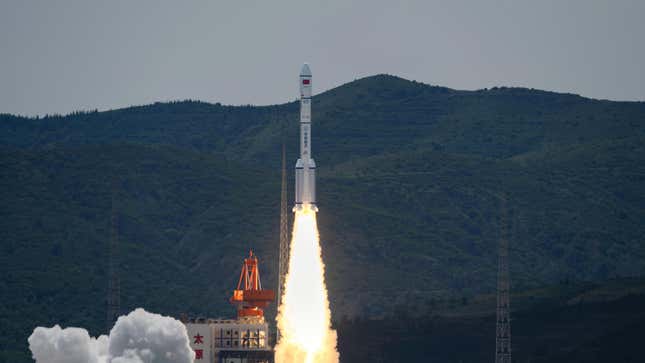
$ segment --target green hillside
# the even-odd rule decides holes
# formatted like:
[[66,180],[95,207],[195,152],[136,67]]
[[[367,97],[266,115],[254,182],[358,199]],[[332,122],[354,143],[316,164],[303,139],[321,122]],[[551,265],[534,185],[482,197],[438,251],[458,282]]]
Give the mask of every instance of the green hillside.
[[[602,284],[571,284],[552,286],[511,296],[511,305],[518,306],[512,316],[512,353],[514,362],[578,362],[591,363],[620,362],[640,362],[642,358],[642,330],[645,325],[645,281],[641,279],[610,280]],[[434,310],[423,315],[405,313],[380,319],[344,319],[338,325],[340,354],[343,362],[405,362],[409,361],[464,362],[488,362],[494,359],[495,337],[495,296],[491,295],[478,300],[461,300],[447,311],[436,302]]]
[[[468,297],[492,292],[495,285],[499,195],[507,194],[513,222],[511,246],[513,289],[524,290],[564,281],[602,281],[613,277],[645,275],[645,103],[590,100],[574,95],[515,88],[463,91],[427,85],[384,74],[355,81],[313,97],[313,150],[319,169],[319,220],[334,320],[353,316],[380,317],[407,306],[428,305],[434,300]],[[187,101],[133,107],[117,110],[35,118],[0,115],[0,157],[2,209],[0,260],[3,300],[0,304],[0,349],[13,363],[25,358],[26,338],[35,325],[63,324],[88,327],[93,335],[104,332],[107,251],[112,194],[117,204],[121,250],[122,305],[125,310],[140,306],[160,313],[223,316],[234,313],[226,302],[243,256],[253,247],[261,258],[264,284],[274,285],[277,265],[280,147],[287,140],[287,160],[296,161],[298,103],[271,106],[227,106]]]

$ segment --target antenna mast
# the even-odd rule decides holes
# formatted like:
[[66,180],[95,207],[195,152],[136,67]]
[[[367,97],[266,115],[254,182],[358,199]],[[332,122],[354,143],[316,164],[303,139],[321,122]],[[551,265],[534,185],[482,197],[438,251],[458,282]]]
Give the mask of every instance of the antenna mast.
[[495,363],[511,363],[511,334],[510,319],[509,296],[510,285],[509,274],[509,244],[508,235],[509,231],[508,224],[506,200],[506,195],[502,195],[500,201],[500,236],[498,250],[497,298],[496,327],[496,348]]
[[[282,150],[282,165],[281,188],[280,220],[280,240],[279,263],[278,301],[277,305],[278,309],[282,302],[282,291],[284,287],[289,260],[289,234],[288,227],[289,223],[288,218],[287,184],[286,163],[286,151],[285,144],[283,141]],[[278,338],[280,336],[278,330]]]
[[112,184],[110,234],[110,239],[108,247],[108,278],[107,307],[106,326],[108,334],[114,323],[120,314],[120,280],[118,271],[119,269],[119,252],[118,229],[118,216],[116,203],[118,187],[118,181],[113,179]]

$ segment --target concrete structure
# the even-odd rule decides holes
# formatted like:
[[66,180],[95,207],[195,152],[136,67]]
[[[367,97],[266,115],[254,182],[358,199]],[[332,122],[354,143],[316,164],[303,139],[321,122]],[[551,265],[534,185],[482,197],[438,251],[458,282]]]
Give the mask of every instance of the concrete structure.
[[201,318],[188,320],[185,324],[190,338],[191,347],[196,353],[195,362],[222,363],[273,363],[273,351],[268,342],[269,333],[268,325],[263,317],[250,317],[231,320],[209,319]]

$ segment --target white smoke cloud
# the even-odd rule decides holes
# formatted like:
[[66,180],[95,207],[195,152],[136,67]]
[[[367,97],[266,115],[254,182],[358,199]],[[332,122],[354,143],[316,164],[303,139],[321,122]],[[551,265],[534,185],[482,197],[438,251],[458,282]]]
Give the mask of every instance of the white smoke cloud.
[[[63,329],[58,325],[51,328],[37,327],[28,339],[30,349],[35,360],[39,363],[101,363],[106,362],[104,358],[107,354],[108,340],[107,336],[103,335],[96,339],[89,336],[87,330],[79,328],[69,328]],[[102,361],[99,357],[103,357]]]
[[[143,362],[168,363],[189,363],[193,361],[193,352],[189,345],[189,340],[185,326],[179,321],[169,317],[149,313],[142,309],[136,309],[128,315],[119,318],[110,333],[109,342],[109,354],[113,357],[132,359],[133,354],[140,357]],[[130,360],[117,361],[113,358],[112,363],[130,363]]]
[[126,316],[119,317],[109,336],[103,335],[97,338],[92,338],[84,328],[69,328],[63,329],[57,325],[51,328],[37,327],[28,339],[30,349],[36,363],[192,363],[194,359],[194,353],[190,347],[187,332],[184,325],[176,319],[147,312],[142,309],[136,309]]

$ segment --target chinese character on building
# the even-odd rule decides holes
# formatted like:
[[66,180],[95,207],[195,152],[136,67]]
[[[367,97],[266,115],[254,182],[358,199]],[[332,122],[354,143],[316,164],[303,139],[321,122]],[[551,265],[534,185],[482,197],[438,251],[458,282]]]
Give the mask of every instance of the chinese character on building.
[[194,344],[203,344],[203,335],[202,337],[199,333],[195,336],[194,337]]

